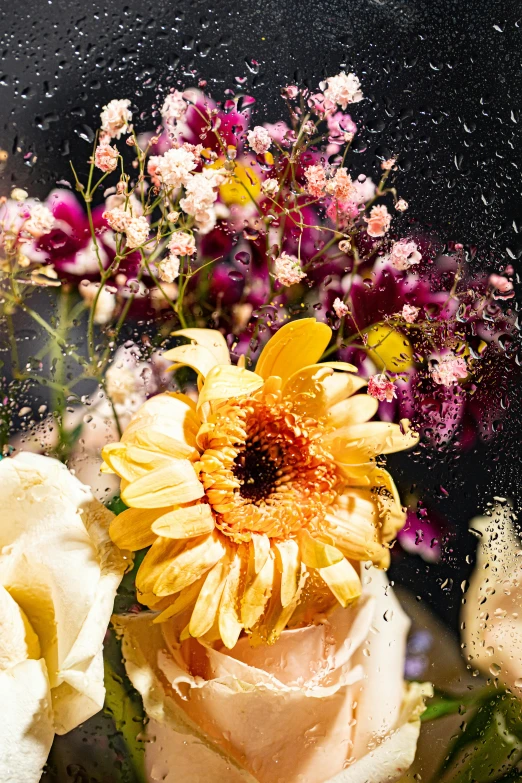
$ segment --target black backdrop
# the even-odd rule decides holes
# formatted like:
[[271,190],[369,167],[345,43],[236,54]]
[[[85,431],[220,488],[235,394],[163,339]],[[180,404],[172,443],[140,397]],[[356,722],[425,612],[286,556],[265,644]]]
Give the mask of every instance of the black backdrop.
[[[227,88],[246,90],[256,98],[258,119],[276,120],[283,112],[277,89],[288,81],[312,84],[343,69],[357,71],[367,98],[357,115],[363,118],[359,145],[362,168],[379,154],[400,153],[400,191],[419,220],[434,227],[445,238],[478,246],[477,266],[499,269],[510,260],[518,271],[522,244],[521,146],[520,115],[522,104],[522,4],[511,0],[299,0],[194,0],[190,3],[167,0],[26,0],[25,4],[2,0],[0,35],[0,145],[9,152],[0,194],[7,195],[14,182],[42,198],[57,181],[70,179],[69,160],[86,161],[101,106],[113,97],[130,97],[145,121],[157,99],[171,84],[194,85],[200,79],[208,80],[208,90],[219,99]],[[476,541],[467,531],[467,521],[494,495],[517,497],[521,463],[518,452],[521,433],[518,390],[513,390],[504,429],[496,440],[460,455],[452,450],[414,464],[407,456],[393,460],[403,490],[415,482],[449,520],[454,529],[441,564],[428,566],[419,558],[396,556],[391,576],[428,601],[456,630],[462,583],[468,572]],[[450,493],[443,500],[440,485]]]

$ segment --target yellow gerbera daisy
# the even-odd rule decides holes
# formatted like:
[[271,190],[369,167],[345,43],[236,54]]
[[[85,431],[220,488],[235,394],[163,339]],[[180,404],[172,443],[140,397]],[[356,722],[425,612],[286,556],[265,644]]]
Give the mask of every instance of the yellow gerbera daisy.
[[349,364],[338,362],[317,363],[329,342],[332,330],[313,319],[304,319],[284,325],[265,345],[254,372],[231,364],[225,339],[218,331],[188,328],[175,333],[191,340],[163,354],[177,366],[188,365],[198,373],[198,404],[182,393],[164,393],[149,399],[135,414],[119,441],[103,449],[104,468],[121,476],[121,498],[130,507],[112,521],[111,537],[121,548],[135,550],[150,547],[138,571],[136,585],[140,602],[160,611],[157,622],[177,615],[186,619],[183,635],[221,641],[231,649],[243,630],[268,643],[276,639],[297,610],[331,607],[336,601],[345,606],[360,595],[359,563],[366,560],[385,568],[389,561],[388,543],[403,525],[404,517],[397,491],[389,474],[374,461],[376,456],[410,447],[417,437],[395,424],[369,421],[377,410],[377,400],[365,394],[356,394],[366,383]]

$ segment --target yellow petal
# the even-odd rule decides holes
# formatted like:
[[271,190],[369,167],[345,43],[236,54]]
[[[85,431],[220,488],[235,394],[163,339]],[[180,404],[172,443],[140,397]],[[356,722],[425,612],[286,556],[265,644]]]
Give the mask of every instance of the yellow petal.
[[121,443],[113,443],[106,446],[102,449],[102,456],[105,461],[112,471],[127,481],[132,482],[152,471],[167,467],[171,461],[177,461],[168,455]]
[[[19,663],[28,659],[39,659],[41,655],[40,643],[38,637],[25,613],[7,590],[0,584],[0,626],[2,630],[0,637],[0,672],[15,666]],[[11,705],[4,705],[9,709]]]
[[130,483],[121,493],[122,500],[130,507],[137,508],[157,508],[191,502],[204,496],[204,489],[197,476],[192,463],[187,460],[172,459],[167,466],[153,471]]
[[333,543],[348,558],[361,561],[370,560],[379,567],[386,567],[389,563],[390,556],[389,549],[383,545],[382,526],[378,502],[378,495],[370,489],[357,488],[347,490],[325,514],[325,527],[322,536],[328,542]]
[[346,372],[357,373],[357,368],[353,365],[346,362],[338,361],[326,361],[321,363],[321,366],[326,366],[331,368],[335,370]]
[[156,535],[174,539],[185,539],[200,536],[212,532],[215,526],[214,520],[210,506],[206,503],[203,503],[173,510],[156,519],[152,525],[152,529]]
[[154,583],[153,592],[160,597],[178,592],[197,580],[218,562],[225,555],[226,550],[219,534],[214,531],[213,533],[183,542],[183,547],[179,553],[171,559],[167,567],[163,569]]
[[201,588],[189,623],[189,631],[190,635],[197,638],[202,636],[211,629],[215,621],[221,598],[225,585],[227,573],[227,564],[225,559],[222,559],[209,571]]
[[[174,393],[162,393],[151,398],[144,403],[133,416],[122,436],[122,442],[137,445],[153,450],[167,453],[173,456],[184,456],[186,451],[190,452],[196,448],[196,437],[201,422],[196,410],[196,404],[185,395]],[[181,450],[182,454],[178,454],[177,450]]]
[[157,538],[148,551],[139,568],[137,573],[135,582],[138,593],[144,594],[140,597],[140,602],[149,604],[149,602],[143,599],[143,595],[149,594],[153,593],[154,584],[164,571],[183,549],[186,542],[161,538]]
[[357,394],[334,405],[328,412],[327,424],[331,427],[337,429],[354,424],[363,423],[371,419],[377,411],[378,407],[378,400],[366,394]]
[[263,379],[257,374],[242,368],[234,366],[218,365],[207,376],[200,393],[198,401],[198,409],[206,402],[212,402],[225,400],[249,395],[258,389],[263,385]]
[[413,432],[403,433],[399,425],[387,422],[368,422],[341,428],[325,436],[325,440],[335,459],[344,462],[359,464],[365,462],[378,455],[397,452],[414,446],[418,438]]
[[275,546],[276,562],[278,568],[281,574],[281,602],[283,607],[288,606],[292,601],[296,595],[300,570],[300,556],[299,547],[296,541],[289,539],[290,540],[276,542]]
[[324,543],[312,537],[306,529],[302,529],[299,535],[299,545],[302,562],[309,567],[318,569],[332,565],[344,559],[342,553],[333,546]]
[[251,541],[254,551],[254,568],[256,574],[263,568],[270,551],[270,540],[266,534],[262,534],[252,533]]
[[181,591],[174,600],[167,598],[159,599],[164,602],[169,600],[172,601],[160,614],[153,619],[153,623],[161,623],[177,615],[181,614],[189,608],[194,605],[198,597],[200,590],[205,582],[206,576],[204,576]]
[[387,324],[383,323],[374,326],[367,332],[367,344],[369,349],[373,348],[376,350],[368,350],[368,356],[372,360],[379,370],[387,370],[395,373],[407,371],[411,367],[413,353],[412,346],[406,337],[400,332],[392,328]]
[[213,354],[206,348],[202,346],[193,344],[184,345],[178,346],[164,353],[163,357],[175,363],[168,370],[174,370],[182,366],[189,366],[204,378],[218,364]]
[[151,526],[158,517],[165,513],[166,509],[137,509],[129,508],[121,513],[112,520],[109,531],[112,541],[121,549],[136,551],[151,546],[157,538],[151,528]]
[[230,649],[234,647],[238,639],[243,627],[240,621],[238,612],[239,606],[239,593],[242,567],[243,565],[242,556],[242,552],[239,547],[235,552],[231,563],[229,569],[219,609],[219,616],[218,621],[221,638],[225,646]]
[[174,337],[180,335],[186,337],[198,345],[204,347],[212,353],[217,364],[230,364],[230,359],[229,350],[224,335],[217,330],[209,329],[187,328],[173,332]]
[[274,557],[270,551],[262,568],[254,577],[245,590],[241,602],[241,620],[244,627],[249,628],[253,627],[263,613],[267,602],[271,595],[274,577]]
[[382,537],[384,541],[389,541],[395,537],[398,532],[404,526],[406,519],[406,515],[402,507],[399,494],[391,475],[385,470],[377,466],[372,473],[372,482],[375,487],[374,491],[379,509],[382,527]]
[[341,605],[345,607],[361,595],[361,584],[360,579],[355,569],[344,557],[341,561],[327,567],[318,569],[319,574]]
[[265,379],[272,375],[280,377],[284,383],[296,372],[302,368],[316,363],[322,355],[330,340],[331,330],[328,326],[310,318],[291,322],[280,328],[264,347],[256,365],[256,372]]
[[324,388],[325,402],[328,408],[354,394],[362,388],[367,385],[367,381],[359,375],[347,373],[336,373],[324,379],[323,384]]

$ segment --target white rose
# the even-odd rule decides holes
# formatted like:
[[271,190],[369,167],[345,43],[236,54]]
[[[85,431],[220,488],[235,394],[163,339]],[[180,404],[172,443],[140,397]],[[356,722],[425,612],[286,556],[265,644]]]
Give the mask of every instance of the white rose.
[[201,780],[223,783],[388,783],[402,776],[414,758],[424,698],[430,686],[404,685],[403,672],[408,621],[382,572],[372,569],[365,573],[363,596],[351,609],[339,609],[318,625],[284,631],[275,645],[252,648],[244,638],[231,650],[209,648],[192,639],[177,645],[170,624],[153,624],[150,612],[118,618],[128,675],[143,697],[148,718],[145,766],[149,781],[196,783]]
[[484,672],[488,676],[496,676],[517,695],[522,698],[522,547],[514,528],[512,519],[513,513],[510,505],[498,503],[490,515],[471,519],[470,528],[481,533],[475,569],[471,578],[463,606],[463,650],[471,666]]
[[53,459],[35,454],[23,453],[0,461],[0,503],[4,511],[0,528],[0,746],[0,780],[12,783],[38,783],[55,734],[65,734],[102,709],[104,699],[102,646],[117,589],[128,562],[110,540],[108,530],[112,516],[62,464]]

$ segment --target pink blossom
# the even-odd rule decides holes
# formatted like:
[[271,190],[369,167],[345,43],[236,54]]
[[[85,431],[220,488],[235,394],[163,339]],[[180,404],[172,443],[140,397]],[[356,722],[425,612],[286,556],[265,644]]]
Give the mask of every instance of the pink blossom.
[[360,82],[356,75],[352,73],[347,74],[343,71],[336,76],[326,79],[327,88],[323,90],[326,100],[338,105],[345,111],[348,104],[359,102],[364,98],[360,86]]
[[404,271],[409,269],[410,267],[419,263],[422,257],[415,242],[413,241],[402,240],[393,243],[389,258],[393,267],[399,271]]
[[258,154],[263,154],[267,152],[271,145],[271,137],[268,131],[263,126],[256,126],[247,133],[248,142],[251,148]]
[[146,218],[143,216],[138,217],[132,217],[129,219],[125,229],[127,240],[127,248],[136,248],[142,245],[147,241],[149,233],[149,225]]
[[277,280],[284,286],[290,286],[298,282],[307,275],[301,269],[298,259],[296,257],[283,252],[280,257],[276,258],[274,262],[274,273]]
[[304,175],[307,183],[306,188],[307,192],[314,198],[319,198],[324,195],[327,182],[324,167],[320,164],[316,164],[311,166],[310,166],[305,170]]
[[269,123],[265,123],[265,128],[269,133],[272,140],[282,146],[288,146],[294,143],[296,139],[295,133],[284,121],[279,121],[273,124]]
[[175,255],[169,255],[166,259],[162,260],[157,266],[160,279],[164,282],[168,283],[172,283],[179,277],[180,259]]
[[460,379],[466,378],[468,374],[468,368],[464,357],[458,357],[451,352],[444,355],[438,359],[437,363],[432,366],[431,371],[433,380],[439,385],[450,386],[457,382]]
[[336,112],[326,117],[330,142],[339,144],[345,141],[351,140],[357,131],[357,127],[349,115],[340,112]]
[[351,220],[355,219],[359,214],[359,209],[357,203],[354,201],[350,201],[342,202],[333,200],[329,205],[326,212],[327,217],[333,222],[340,225],[344,225]]
[[112,172],[117,168],[119,155],[118,149],[106,142],[102,142],[96,147],[95,154],[95,166],[104,172]]
[[414,323],[416,320],[420,311],[420,308],[408,304],[404,304],[402,310],[401,314],[404,320],[408,323]]
[[345,303],[338,297],[333,301],[333,309],[339,319],[347,315],[349,311],[349,309]]
[[186,186],[191,176],[191,172],[196,168],[196,160],[193,152],[182,147],[178,147],[167,150],[165,154],[154,161],[154,175],[159,177],[164,185],[170,188],[177,188],[183,185]]
[[392,169],[395,164],[396,160],[395,158],[391,158],[381,162],[381,169],[384,171],[388,171]]
[[395,204],[395,210],[401,212],[405,212],[408,208],[408,203],[403,199],[399,199]]
[[[495,274],[490,274],[488,281],[489,285],[493,287],[496,291],[493,295],[493,299],[506,299],[514,297],[513,283],[506,276]],[[502,293],[502,296],[497,295]]]
[[367,231],[368,235],[375,238],[384,236],[390,227],[391,217],[385,205],[377,205],[371,208],[369,217],[364,219],[367,221]]
[[378,374],[369,378],[368,385],[368,394],[381,402],[392,402],[395,397],[396,399],[396,389],[394,383],[387,379],[384,374]]
[[186,232],[174,232],[168,245],[169,250],[173,255],[178,256],[193,255],[196,251],[196,243],[193,235]]
[[127,99],[114,99],[104,106],[100,116],[101,118],[101,128],[108,137],[119,139],[121,135],[127,133],[132,117],[129,107],[131,102]]

